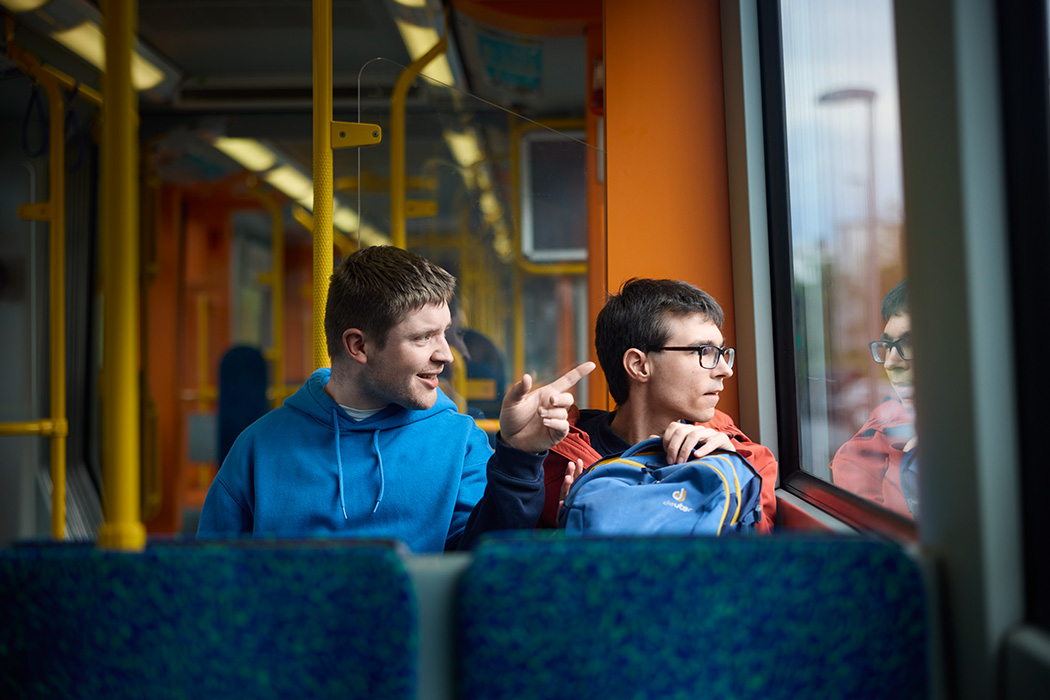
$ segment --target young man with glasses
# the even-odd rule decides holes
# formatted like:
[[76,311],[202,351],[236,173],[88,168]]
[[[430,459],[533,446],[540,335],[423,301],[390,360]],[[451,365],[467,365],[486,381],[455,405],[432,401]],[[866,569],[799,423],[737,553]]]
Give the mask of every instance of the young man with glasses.
[[721,331],[724,318],[721,307],[709,294],[690,284],[677,280],[633,279],[623,284],[618,295],[610,296],[596,319],[595,347],[617,410],[612,411],[582,410],[567,438],[553,448],[545,463],[546,500],[541,526],[555,527],[559,505],[569,485],[583,469],[599,459],[619,454],[635,443],[652,436],[662,436],[669,463],[681,463],[719,449],[736,451],[753,465],[762,478],[762,520],[757,530],[769,533],[775,520],[777,464],[770,450],[751,441],[717,405],[725,380],[732,376],[736,349],[727,346]]
[[917,443],[914,420],[911,329],[906,280],[902,280],[885,297],[880,311],[885,325],[881,339],[869,343],[874,361],[882,364],[894,394],[876,407],[860,430],[837,451],[830,465],[834,484],[884,507],[913,518],[918,508],[916,447]]

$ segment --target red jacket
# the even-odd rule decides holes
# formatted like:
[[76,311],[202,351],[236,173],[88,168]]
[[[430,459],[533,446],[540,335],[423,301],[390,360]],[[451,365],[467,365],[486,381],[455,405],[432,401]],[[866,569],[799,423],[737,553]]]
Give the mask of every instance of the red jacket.
[[[538,527],[545,528],[557,528],[558,502],[566,468],[570,461],[581,458],[587,466],[615,452],[604,455],[599,453],[592,445],[589,435],[575,425],[581,415],[574,406],[570,411],[569,419],[571,424],[569,435],[551,450],[544,462],[545,504]],[[732,421],[728,415],[716,409],[714,418],[703,425],[728,435],[738,453],[752,465],[762,478],[761,502],[762,508],[762,519],[756,528],[756,532],[767,533],[772,531],[776,515],[775,491],[777,478],[777,462],[769,449],[750,440]],[[624,442],[622,448],[627,449],[628,445]]]
[[913,416],[897,399],[885,401],[873,410],[868,419],[858,432],[836,452],[830,466],[834,483],[842,488],[889,509],[911,517],[901,484],[901,463],[905,456],[904,447],[915,434]]

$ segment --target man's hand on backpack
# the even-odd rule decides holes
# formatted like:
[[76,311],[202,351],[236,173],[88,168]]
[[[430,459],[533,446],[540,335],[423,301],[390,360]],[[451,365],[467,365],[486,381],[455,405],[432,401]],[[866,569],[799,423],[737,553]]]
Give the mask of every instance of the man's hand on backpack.
[[559,512],[562,508],[573,483],[585,470],[583,459],[577,459],[567,464],[565,475],[560,491],[558,508]]
[[736,451],[728,435],[700,425],[690,423],[674,422],[668,426],[662,437],[668,464],[681,464],[693,459],[701,458],[717,450]]

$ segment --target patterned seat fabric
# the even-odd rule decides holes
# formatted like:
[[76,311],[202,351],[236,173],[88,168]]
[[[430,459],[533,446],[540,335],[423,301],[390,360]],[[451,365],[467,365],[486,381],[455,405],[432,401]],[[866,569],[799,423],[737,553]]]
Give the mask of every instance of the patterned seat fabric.
[[461,581],[457,601],[460,658],[458,680],[461,697],[511,700],[605,698],[868,698],[926,698],[926,617],[922,582],[916,564],[894,545],[859,539],[795,539],[784,537],[604,539],[534,537],[491,540],[481,546]]
[[385,545],[228,544],[152,546],[140,554],[103,552],[84,546],[17,547],[0,553],[0,697],[161,698],[247,697],[254,698],[416,698],[418,641],[416,601],[408,575],[396,551]]

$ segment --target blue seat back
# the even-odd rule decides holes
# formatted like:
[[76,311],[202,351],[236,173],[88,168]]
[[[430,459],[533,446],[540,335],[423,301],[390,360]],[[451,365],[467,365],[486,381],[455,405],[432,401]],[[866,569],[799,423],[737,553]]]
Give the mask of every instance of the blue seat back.
[[416,602],[407,573],[395,550],[382,546],[210,545],[152,546],[140,554],[106,553],[90,547],[16,547],[0,554],[0,697],[150,698],[317,698],[348,697],[416,698],[418,641]]
[[926,622],[923,586],[915,563],[894,545],[857,539],[796,539],[776,537],[607,539],[549,538],[493,539],[482,545],[462,578],[457,596],[459,665],[458,678],[461,697],[494,700],[610,698],[727,698],[769,700],[780,698],[926,698]]
[[217,408],[218,420],[218,452],[217,461],[221,465],[233,443],[244,429],[271,409],[267,398],[268,368],[262,352],[258,348],[250,346],[235,346],[225,353],[220,362]]

